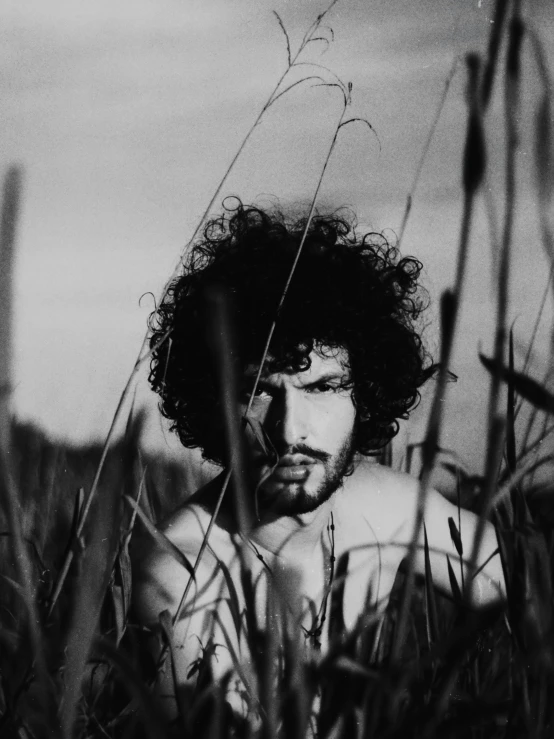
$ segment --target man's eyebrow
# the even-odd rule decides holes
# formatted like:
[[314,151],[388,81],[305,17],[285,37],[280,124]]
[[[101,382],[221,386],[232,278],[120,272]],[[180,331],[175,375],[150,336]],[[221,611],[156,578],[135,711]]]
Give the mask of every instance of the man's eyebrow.
[[[258,373],[255,372],[251,373],[246,373],[242,376],[241,385],[245,388],[251,388],[255,383],[255,381]],[[272,375],[262,375],[258,382],[258,387],[264,388],[265,387],[269,387],[271,384],[269,379]]]
[[[244,375],[242,379],[242,383],[241,384],[245,387],[250,388],[255,384],[256,376],[255,374],[251,375]],[[261,376],[258,382],[258,387],[266,387],[270,386],[269,376]]]
[[[331,382],[338,382],[346,384],[351,383],[351,377],[349,369],[331,371],[313,379],[311,378],[302,383],[302,387],[309,387],[315,385]],[[242,380],[244,385],[253,385],[257,375],[256,371],[249,372],[248,369],[243,376]],[[271,378],[273,373],[261,375],[258,385],[261,387],[272,387]],[[293,374],[298,374],[302,375],[302,373],[290,373]]]
[[[245,382],[254,382],[254,381],[258,375],[258,369],[246,369],[242,375],[242,380]],[[272,375],[263,372],[260,376],[260,382],[262,382]]]
[[328,383],[329,382],[338,381],[342,383],[347,383],[351,380],[350,373],[346,370],[342,371],[333,371],[320,376],[316,379],[310,380],[303,385],[309,387],[309,386]]

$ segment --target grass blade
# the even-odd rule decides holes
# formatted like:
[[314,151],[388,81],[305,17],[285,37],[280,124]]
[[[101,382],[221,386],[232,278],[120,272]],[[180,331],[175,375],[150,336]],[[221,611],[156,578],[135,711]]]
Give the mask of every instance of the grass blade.
[[221,402],[227,455],[227,465],[231,469],[233,484],[232,488],[235,518],[238,532],[246,534],[251,530],[254,520],[254,513],[245,472],[246,467],[239,407],[239,362],[235,339],[234,310],[229,292],[222,286],[213,285],[206,294],[208,332],[212,339],[213,360]]
[[455,574],[451,565],[449,558],[447,554],[447,561],[449,580],[454,600],[457,605],[461,606],[463,603],[462,592],[456,578]]
[[52,698],[52,685],[47,669],[46,659],[43,646],[44,642],[36,596],[35,580],[31,557],[26,544],[23,533],[20,514],[21,510],[18,494],[10,467],[11,460],[7,457],[5,448],[0,445],[0,489],[3,493],[0,499],[6,512],[11,534],[8,539],[13,556],[17,575],[17,582],[25,605],[26,615],[26,627],[32,648],[33,662],[36,667],[40,688],[39,701],[44,702],[42,706],[47,723],[54,720]]
[[105,637],[99,635],[94,642],[95,650],[106,657],[122,676],[125,687],[139,708],[141,716],[144,722],[144,729],[149,739],[164,739],[167,735],[164,722],[158,711],[151,694],[146,685],[140,678],[137,672],[136,665],[130,662],[119,649]]
[[279,14],[275,11],[272,11],[277,19],[279,25],[285,37],[287,54],[287,67],[290,68],[292,63],[291,52],[290,39],[283,22]]
[[227,566],[222,560],[216,557],[218,565],[222,572],[226,583],[229,594],[229,600],[228,598],[229,607],[235,628],[237,639],[239,641],[242,629],[242,622],[241,618],[240,605],[236,588]]
[[442,95],[433,120],[431,124],[427,139],[423,148],[409,192],[403,217],[399,232],[398,241],[398,246],[400,247],[411,211],[416,191],[424,164],[426,159],[443,110],[447,99],[449,89],[458,65],[458,59],[456,58],[453,63],[445,82],[443,89]]
[[426,606],[425,610],[426,624],[428,644],[429,648],[438,640],[438,614],[434,587],[430,560],[427,533],[426,528],[424,523],[424,551],[425,573],[425,602]]
[[485,110],[488,105],[492,90],[495,72],[505,25],[505,20],[509,4],[508,0],[497,0],[495,7],[494,19],[491,22],[491,32],[488,45],[487,60],[481,84],[481,104]]
[[513,380],[514,368],[513,326],[509,336],[509,368],[507,401],[506,444],[506,456],[508,468],[511,474],[515,471],[517,462],[516,442],[515,431],[515,416],[516,394]]
[[448,517],[448,522],[451,538],[455,546],[457,552],[461,557],[463,554],[463,546],[459,531],[452,517]]
[[168,553],[175,558],[177,562],[183,566],[189,573],[192,579],[195,580],[195,570],[183,552],[177,547],[160,531],[153,524],[148,518],[137,502],[128,496],[123,496],[126,501],[136,513],[147,531],[161,549]]
[[479,353],[480,360],[484,366],[492,375],[497,377],[507,383],[512,383],[514,391],[525,399],[538,409],[543,410],[549,413],[554,413],[554,395],[538,382],[527,375],[517,371],[511,370],[500,363]]
[[183,691],[180,686],[177,671],[176,647],[173,636],[173,625],[171,615],[167,609],[159,614],[159,621],[169,649],[174,687],[174,691],[179,717],[180,724],[183,729],[186,737],[187,735],[187,706],[184,699]]
[[91,650],[96,636],[96,631],[103,601],[107,590],[116,549],[113,545],[114,535],[117,531],[114,524],[119,525],[119,521],[114,516],[108,500],[104,497],[95,517],[91,519],[90,538],[84,547],[80,560],[81,572],[75,587],[69,631],[65,648],[66,662],[64,668],[64,691],[60,714],[60,725],[64,739],[72,739],[82,693],[82,684]]

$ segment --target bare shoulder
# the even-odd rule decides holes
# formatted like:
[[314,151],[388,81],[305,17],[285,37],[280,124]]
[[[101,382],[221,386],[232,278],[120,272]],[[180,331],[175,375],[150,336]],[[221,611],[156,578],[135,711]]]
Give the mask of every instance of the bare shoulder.
[[[376,538],[381,552],[389,552],[392,565],[397,565],[407,552],[414,535],[420,492],[420,480],[403,473],[397,472],[369,460],[362,460],[352,475],[344,481],[342,496],[336,502],[350,546],[363,543],[364,536]],[[415,564],[416,572],[425,573],[425,533],[428,539],[427,545],[435,585],[448,594],[451,590],[449,561],[456,562],[464,553],[466,558],[473,554],[480,518],[474,513],[457,507],[436,490],[430,487],[425,492],[423,519],[424,527],[417,527]],[[472,594],[473,604],[477,606],[497,601],[505,591],[503,575],[494,525],[485,520],[475,561],[479,568],[479,576],[474,578],[477,594]],[[454,527],[457,532],[457,542],[451,537]],[[468,562],[463,565],[467,573]]]
[[[172,652],[173,668],[159,673],[156,692],[163,700],[164,711],[172,718],[175,713],[174,694],[175,690],[174,677],[179,685],[194,684],[196,678],[189,679],[189,668],[211,641],[220,645],[225,643],[223,637],[214,638],[215,614],[223,611],[225,621],[227,610],[220,607],[226,598],[224,573],[221,563],[232,547],[232,537],[215,523],[211,530],[209,540],[196,567],[196,563],[211,520],[210,509],[194,502],[179,509],[157,527],[160,537],[144,533],[134,545],[132,603],[134,617],[152,633],[150,648],[156,660],[160,656],[160,647],[156,634],[159,630],[162,615],[171,617],[173,624]],[[224,654],[214,660],[214,674],[221,675],[230,666],[228,653],[223,650]]]
[[159,527],[160,531],[176,546],[182,551],[191,554],[197,552],[208,530],[211,517],[208,511],[200,505],[196,503],[188,503],[177,510],[161,523]]
[[342,501],[350,516],[358,516],[369,520],[381,539],[395,537],[404,534],[414,518],[417,505],[419,486],[418,480],[410,475],[393,470],[367,458],[361,458],[353,474],[345,480]]
[[403,497],[417,495],[418,487],[418,480],[411,475],[401,472],[392,469],[368,458],[361,458],[352,476],[353,481],[358,485],[365,487],[367,493],[368,487],[377,494],[381,493],[385,493],[393,497]]
[[[133,598],[135,611],[142,622],[156,621],[160,612],[166,609],[173,613],[180,602],[191,575],[185,564],[184,559],[193,567],[208,529],[211,517],[207,510],[196,503],[179,509],[157,527],[159,532],[170,542],[165,546],[161,537],[158,541],[146,532],[139,536],[132,549],[133,571]],[[215,524],[210,535],[210,544],[205,550],[190,588],[191,600],[201,595],[212,597],[220,586],[218,560],[226,558],[233,544],[228,534]]]
[[[369,459],[365,458],[360,463],[344,488],[356,503],[357,509],[368,514],[381,525],[390,530],[411,531],[415,521],[420,492],[420,481],[411,475],[393,470]],[[457,507],[431,486],[426,490],[425,501],[424,520],[429,524],[445,523],[448,532],[448,518],[458,515]],[[470,512],[464,511],[463,515],[467,518]]]
[[170,556],[169,551],[172,545],[187,557],[194,557],[200,548],[203,537],[209,524],[209,518],[204,510],[197,506],[183,506],[155,527],[160,534],[171,543],[167,547],[161,544],[162,537],[156,538],[142,528],[135,534],[132,549],[132,556],[134,567],[137,571],[151,567],[159,560],[165,560]]

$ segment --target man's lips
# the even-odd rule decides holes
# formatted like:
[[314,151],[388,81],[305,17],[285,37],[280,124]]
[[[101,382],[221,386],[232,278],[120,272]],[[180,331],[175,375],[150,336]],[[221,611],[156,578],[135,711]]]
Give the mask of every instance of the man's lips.
[[280,467],[286,467],[309,466],[313,465],[318,461],[314,458],[303,454],[298,453],[294,454],[288,454],[281,457],[276,460],[263,456],[258,456],[254,458],[254,464],[257,466]]
[[311,469],[311,465],[288,465],[284,466],[278,465],[273,471],[270,476],[270,479],[282,482],[288,482],[305,480],[308,476]]
[[256,460],[258,466],[263,467],[268,467],[271,471],[269,475],[273,480],[284,481],[297,481],[304,480],[309,474],[312,467],[316,464],[317,460],[302,454],[294,454],[292,455],[286,455],[278,459],[276,465],[274,465],[264,457]]
[[315,464],[316,460],[314,458],[301,454],[294,454],[290,455],[286,455],[282,457],[278,460],[277,467],[286,467],[307,466]]

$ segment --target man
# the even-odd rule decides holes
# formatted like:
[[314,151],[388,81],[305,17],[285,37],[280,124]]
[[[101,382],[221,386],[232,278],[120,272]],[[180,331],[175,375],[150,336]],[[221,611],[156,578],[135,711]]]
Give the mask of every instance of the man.
[[[246,452],[245,485],[253,513],[252,526],[244,531],[231,501],[240,493],[231,483],[218,510],[218,501],[227,476],[225,470],[164,522],[160,530],[191,563],[198,561],[195,582],[174,553],[150,543],[137,559],[135,598],[140,618],[147,624],[174,621],[171,652],[173,671],[166,669],[158,686],[170,715],[175,709],[175,688],[195,681],[200,658],[206,655],[217,678],[237,670],[246,684],[251,666],[247,633],[252,611],[263,625],[271,615],[265,608],[267,590],[275,587],[280,605],[308,650],[325,650],[329,640],[329,597],[338,588],[336,566],[342,561],[344,628],[354,629],[366,615],[382,615],[413,534],[419,490],[418,480],[379,465],[374,456],[398,431],[398,423],[419,401],[419,389],[436,369],[425,352],[415,324],[424,306],[417,283],[421,265],[414,258],[402,258],[378,233],[359,236],[349,219],[335,215],[315,217],[311,223],[281,309],[277,310],[305,229],[305,223],[239,204],[235,210],[207,224],[203,239],[193,247],[184,270],[153,317],[151,386],[161,395],[161,409],[186,447],[200,446],[205,458],[224,467],[227,460],[223,415],[224,398],[213,362],[213,329],[206,329],[206,293],[216,285],[230,295],[236,320],[233,365],[240,379],[239,411],[244,420],[241,433]],[[425,516],[433,578],[437,587],[450,591],[447,555],[460,573],[459,556],[452,541],[448,519],[458,522],[458,510],[436,491],[428,491]],[[503,581],[494,528],[487,524],[477,564],[486,563],[475,579],[472,597],[475,606],[493,602],[502,596]],[[463,552],[470,554],[478,521],[471,512],[460,512]],[[423,534],[421,530],[415,567],[424,572]],[[259,366],[274,318],[278,318],[264,363]],[[254,596],[249,595],[242,573],[250,572]],[[201,552],[213,513],[217,513],[206,548]],[[170,331],[170,342],[159,343]]]

